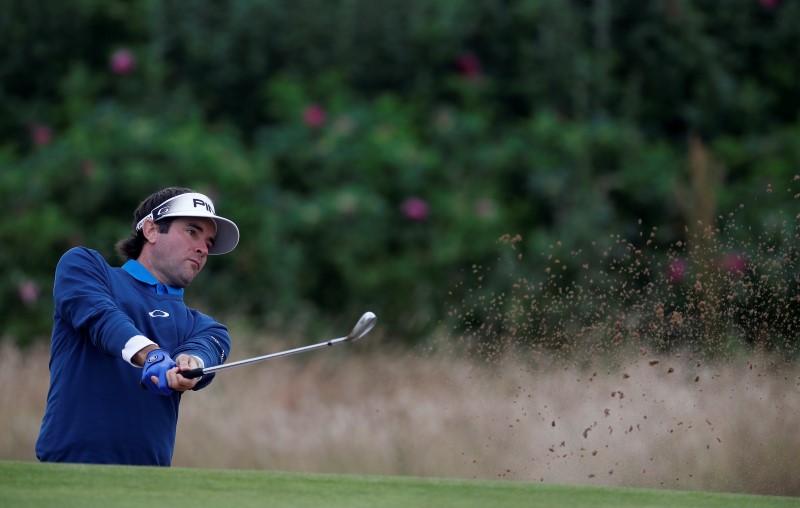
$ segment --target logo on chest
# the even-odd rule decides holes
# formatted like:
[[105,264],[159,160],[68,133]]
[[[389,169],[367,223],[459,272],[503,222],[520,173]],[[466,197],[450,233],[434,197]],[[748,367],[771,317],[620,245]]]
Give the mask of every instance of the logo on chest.
[[151,311],[148,313],[151,317],[156,318],[165,318],[171,316],[168,312],[161,310],[156,309],[156,310]]

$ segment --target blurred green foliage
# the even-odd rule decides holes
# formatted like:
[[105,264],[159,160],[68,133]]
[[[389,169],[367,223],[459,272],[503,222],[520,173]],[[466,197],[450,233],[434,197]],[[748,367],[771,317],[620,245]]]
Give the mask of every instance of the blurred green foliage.
[[[441,326],[479,330],[488,323],[511,326],[492,314],[521,312],[517,302],[496,302],[522,279],[529,297],[577,284],[586,270],[603,280],[620,238],[654,251],[648,274],[613,283],[646,288],[677,254],[668,246],[691,237],[693,223],[714,221],[771,184],[782,192],[800,166],[798,68],[800,4],[791,1],[631,0],[564,1],[234,0],[222,2],[161,0],[42,2],[0,0],[0,196],[8,209],[0,227],[0,304],[5,334],[24,344],[48,335],[52,303],[48,298],[56,261],[69,246],[86,244],[114,262],[113,243],[128,232],[133,210],[146,195],[167,185],[189,186],[214,197],[219,212],[238,223],[243,238],[235,253],[212,260],[187,296],[189,303],[216,315],[246,318],[256,326],[284,326],[298,319],[309,326],[347,326],[364,310],[374,310],[393,337],[415,341]],[[795,203],[774,198],[737,212],[739,237],[776,219],[783,224],[784,279],[793,277],[792,231],[781,215]],[[555,252],[565,274],[541,285],[543,267]],[[580,310],[570,304],[545,312],[556,326]],[[644,226],[660,228],[653,242],[642,241]],[[778,344],[794,331],[775,328],[772,339]],[[530,328],[526,340],[536,341],[544,330]],[[774,307],[795,296],[788,286]],[[664,299],[677,308],[687,300],[678,296]],[[522,320],[543,310],[529,305]]]

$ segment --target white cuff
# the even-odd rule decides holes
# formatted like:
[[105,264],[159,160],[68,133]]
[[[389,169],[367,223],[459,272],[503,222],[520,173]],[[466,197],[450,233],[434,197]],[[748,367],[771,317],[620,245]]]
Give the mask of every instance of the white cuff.
[[131,337],[126,343],[124,348],[121,353],[123,359],[131,365],[138,368],[143,368],[136,365],[131,361],[134,355],[142,349],[150,345],[158,345],[146,337],[138,334],[137,336]]

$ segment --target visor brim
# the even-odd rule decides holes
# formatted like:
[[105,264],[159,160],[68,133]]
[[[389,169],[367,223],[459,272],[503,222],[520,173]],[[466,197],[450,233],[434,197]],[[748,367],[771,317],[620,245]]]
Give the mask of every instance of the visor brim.
[[240,236],[238,227],[231,220],[218,216],[209,217],[215,222],[217,229],[214,245],[209,250],[209,255],[219,255],[226,254],[234,250],[238,244]]

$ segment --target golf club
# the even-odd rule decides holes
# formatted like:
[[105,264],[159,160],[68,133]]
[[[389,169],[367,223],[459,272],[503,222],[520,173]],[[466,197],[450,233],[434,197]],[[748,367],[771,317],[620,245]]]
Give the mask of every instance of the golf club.
[[361,339],[375,326],[377,318],[375,314],[371,312],[365,312],[361,317],[352,330],[347,336],[334,339],[320,343],[288,350],[216,366],[205,368],[198,368],[179,372],[184,377],[190,379],[204,375],[240,366],[309,351],[320,348],[331,346],[345,342],[352,342]]

